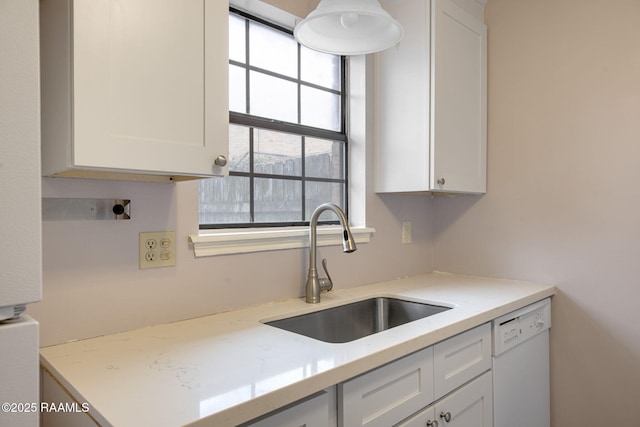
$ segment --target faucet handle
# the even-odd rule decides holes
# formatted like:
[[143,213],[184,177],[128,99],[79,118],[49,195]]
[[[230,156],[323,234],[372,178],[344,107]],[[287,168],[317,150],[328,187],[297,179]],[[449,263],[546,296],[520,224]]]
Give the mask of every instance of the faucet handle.
[[333,285],[332,280],[328,271],[327,266],[327,261],[325,257],[322,261],[322,266],[327,276],[327,278],[320,278],[319,281],[320,286],[320,290],[329,291],[332,289]]

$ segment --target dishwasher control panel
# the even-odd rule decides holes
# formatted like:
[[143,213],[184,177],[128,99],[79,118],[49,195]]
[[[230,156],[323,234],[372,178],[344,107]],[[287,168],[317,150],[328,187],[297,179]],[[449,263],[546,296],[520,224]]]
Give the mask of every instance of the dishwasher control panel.
[[543,331],[549,329],[551,325],[550,298],[543,300],[498,318],[493,321],[493,354],[497,355],[521,343]]

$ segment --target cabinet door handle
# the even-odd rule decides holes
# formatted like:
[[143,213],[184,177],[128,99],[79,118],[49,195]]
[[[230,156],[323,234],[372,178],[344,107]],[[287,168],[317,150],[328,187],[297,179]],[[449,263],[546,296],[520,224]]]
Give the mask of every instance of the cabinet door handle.
[[434,420],[435,421],[428,420],[426,423],[426,427],[438,427],[438,422]]
[[445,178],[438,178],[440,179],[436,179],[438,180],[436,181],[438,185],[444,185],[445,183]]
[[222,155],[218,155],[214,161],[214,164],[218,166],[223,167],[227,165],[227,160],[226,156]]
[[450,422],[452,416],[450,412],[441,412],[440,417],[441,418],[443,418],[445,422]]

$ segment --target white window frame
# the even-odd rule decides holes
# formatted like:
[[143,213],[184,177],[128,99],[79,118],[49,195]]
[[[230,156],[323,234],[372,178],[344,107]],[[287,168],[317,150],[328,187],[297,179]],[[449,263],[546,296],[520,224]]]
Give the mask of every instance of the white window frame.
[[[366,56],[353,56],[348,58],[348,87],[347,114],[349,118],[347,132],[349,139],[348,149],[349,187],[349,218],[351,231],[357,243],[368,243],[375,232],[374,228],[366,227],[366,176],[367,154],[365,142],[367,138],[366,115],[366,92],[367,81],[366,77],[367,61]],[[198,234],[189,235],[195,256],[200,257],[309,247],[309,227],[296,227],[283,227],[200,230]],[[293,28],[299,19],[293,15],[275,7],[257,0],[230,0],[229,5],[288,28]],[[340,245],[343,241],[340,226],[327,225],[318,227],[318,246]]]

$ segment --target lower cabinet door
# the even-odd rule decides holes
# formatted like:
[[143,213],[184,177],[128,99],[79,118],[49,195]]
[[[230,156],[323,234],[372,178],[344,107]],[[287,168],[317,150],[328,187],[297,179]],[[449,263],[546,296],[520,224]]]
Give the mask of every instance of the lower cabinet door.
[[[86,408],[82,404],[75,401],[51,375],[50,373],[41,368],[41,399],[44,404],[63,405],[66,407],[73,407],[74,411],[45,411],[41,412],[40,427],[95,427],[100,424],[103,420],[96,421],[88,415],[92,412],[81,412]],[[3,423],[2,417],[0,417],[0,426],[9,425]]]
[[431,405],[400,423],[393,427],[437,427],[440,425],[436,418],[435,413],[435,409],[434,405]]
[[400,423],[396,427],[493,427],[492,398],[492,386],[491,371],[486,373],[448,395],[441,400],[412,416]]

